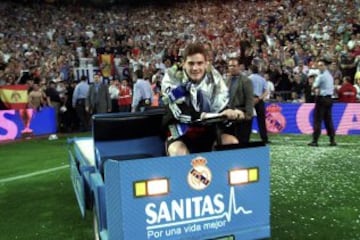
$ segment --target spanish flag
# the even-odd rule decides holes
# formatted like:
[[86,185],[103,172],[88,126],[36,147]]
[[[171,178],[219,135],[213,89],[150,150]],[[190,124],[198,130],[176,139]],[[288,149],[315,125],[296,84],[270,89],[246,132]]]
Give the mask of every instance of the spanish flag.
[[103,77],[109,77],[114,75],[114,58],[113,54],[102,54],[99,56],[99,60],[101,71],[101,73]]
[[3,86],[0,86],[0,98],[1,100],[7,108],[12,109],[24,109],[27,107],[28,101],[28,94],[27,89],[28,91],[28,86],[26,85],[7,85]]

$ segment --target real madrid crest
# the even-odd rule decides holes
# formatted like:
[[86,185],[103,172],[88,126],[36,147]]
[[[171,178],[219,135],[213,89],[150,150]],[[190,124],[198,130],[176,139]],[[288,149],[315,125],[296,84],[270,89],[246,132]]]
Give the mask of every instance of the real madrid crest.
[[193,167],[189,172],[187,177],[188,183],[193,189],[198,190],[202,190],[209,186],[211,182],[212,178],[212,175],[210,169],[206,166],[207,162],[207,161],[204,157],[198,156],[191,161],[191,164]]

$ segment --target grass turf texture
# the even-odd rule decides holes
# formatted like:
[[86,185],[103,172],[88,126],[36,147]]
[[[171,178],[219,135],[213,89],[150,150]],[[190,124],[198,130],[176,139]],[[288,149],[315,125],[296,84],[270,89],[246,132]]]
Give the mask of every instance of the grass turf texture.
[[[321,137],[320,147],[309,147],[305,145],[312,137],[301,135],[273,135],[271,147],[271,221],[272,239],[317,239],[330,239],[355,240],[360,239],[360,149],[358,145],[359,136],[337,136],[338,147],[329,147],[325,136]],[[0,239],[71,239],[76,240],[93,239],[91,212],[87,212],[85,220],[81,218],[70,180],[66,147],[66,136],[62,136],[59,140],[36,139],[4,144],[0,144],[0,158],[1,162],[0,175]],[[61,166],[65,167],[55,171],[12,181],[3,182],[3,179]]]

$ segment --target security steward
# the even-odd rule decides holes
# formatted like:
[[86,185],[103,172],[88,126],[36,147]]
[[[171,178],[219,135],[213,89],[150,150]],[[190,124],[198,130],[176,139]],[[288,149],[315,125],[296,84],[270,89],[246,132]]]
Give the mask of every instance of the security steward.
[[324,120],[325,127],[330,141],[330,146],[336,146],[337,144],[335,141],[335,132],[332,117],[332,110],[333,102],[331,97],[334,91],[334,81],[333,77],[327,68],[325,60],[320,60],[317,62],[317,66],[320,72],[320,73],[315,80],[312,87],[316,95],[313,123],[313,128],[312,141],[307,145],[314,147],[318,147],[318,140],[320,136],[321,132],[321,124]]

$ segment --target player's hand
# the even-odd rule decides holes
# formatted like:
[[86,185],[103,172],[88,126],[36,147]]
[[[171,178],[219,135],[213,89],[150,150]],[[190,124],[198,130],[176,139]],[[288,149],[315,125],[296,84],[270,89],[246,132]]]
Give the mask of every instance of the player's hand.
[[237,117],[237,112],[236,114],[235,110],[231,109],[228,109],[224,110],[222,113],[221,111],[221,115],[226,117],[227,119],[231,120],[235,120]]
[[189,82],[185,84],[183,84],[175,88],[170,90],[167,94],[164,94],[164,99],[162,100],[166,103],[172,103],[176,102],[177,103],[181,103],[185,101],[185,97],[188,93],[189,92],[191,87],[191,83]]
[[230,120],[240,120],[245,118],[245,116],[244,112],[238,109],[227,109],[222,112],[221,111],[221,115],[225,116]]
[[235,119],[240,120],[246,119],[245,118],[245,113],[241,110],[237,109],[233,110],[235,111],[237,118]]

